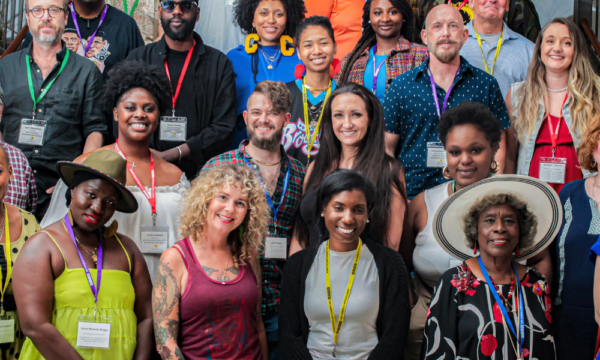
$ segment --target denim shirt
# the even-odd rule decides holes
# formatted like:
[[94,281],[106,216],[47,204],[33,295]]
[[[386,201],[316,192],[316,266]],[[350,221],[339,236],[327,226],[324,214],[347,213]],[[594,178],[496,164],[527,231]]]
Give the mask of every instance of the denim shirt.
[[[536,142],[540,128],[544,119],[545,111],[543,99],[539,99],[538,101],[542,107],[537,117],[537,120],[533,130],[526,142],[519,138],[519,145],[517,167],[517,174],[528,176],[530,170],[531,160],[533,156]],[[572,120],[569,109],[570,101],[570,96],[563,106],[562,113],[572,138],[575,149],[577,149],[581,142],[581,137],[577,136],[571,129],[572,125],[571,122]],[[520,98],[516,96],[517,90],[525,83],[523,82],[514,83],[511,87],[511,105],[514,111],[513,116],[516,112],[520,99]],[[589,170],[581,169],[584,178],[589,177]],[[517,121],[520,119],[514,119]]]

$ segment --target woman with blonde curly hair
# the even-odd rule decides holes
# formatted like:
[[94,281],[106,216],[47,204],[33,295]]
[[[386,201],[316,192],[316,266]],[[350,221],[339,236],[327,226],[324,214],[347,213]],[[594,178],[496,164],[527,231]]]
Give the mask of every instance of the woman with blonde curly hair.
[[191,187],[185,195],[180,218],[180,233],[185,238],[163,253],[154,285],[152,301],[157,348],[163,359],[184,358],[189,360],[210,358],[217,359],[267,359],[267,342],[261,315],[261,277],[258,259],[262,239],[267,232],[269,209],[259,181],[247,166],[224,165],[209,170],[202,176],[193,181]]
[[[513,84],[506,97],[507,108],[517,134],[519,145],[516,173],[522,175],[528,175],[547,182],[559,193],[565,184],[583,178],[587,171],[579,167],[576,151],[589,124],[600,119],[600,78],[596,76],[590,63],[588,46],[581,31],[572,21],[564,18],[555,18],[546,25],[539,34],[535,45],[533,58],[525,81]],[[509,144],[509,149],[515,151],[516,147]],[[514,144],[514,137],[510,137],[510,141]]]

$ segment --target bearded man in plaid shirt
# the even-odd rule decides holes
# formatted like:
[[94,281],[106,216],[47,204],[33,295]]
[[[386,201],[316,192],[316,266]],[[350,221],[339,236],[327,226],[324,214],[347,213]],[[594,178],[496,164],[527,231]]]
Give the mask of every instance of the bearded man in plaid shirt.
[[203,168],[200,177],[208,169],[225,164],[237,164],[241,166],[249,166],[259,178],[271,209],[268,233],[263,245],[265,250],[260,259],[263,286],[262,293],[263,321],[266,330],[270,359],[280,359],[278,345],[278,307],[280,299],[282,272],[291,238],[294,216],[300,202],[305,173],[305,169],[301,162],[287,155],[281,145],[283,130],[291,118],[291,94],[283,82],[263,81],[256,86],[248,101],[247,110],[243,114],[247,127],[249,139],[241,143],[239,149],[227,152],[210,160]]

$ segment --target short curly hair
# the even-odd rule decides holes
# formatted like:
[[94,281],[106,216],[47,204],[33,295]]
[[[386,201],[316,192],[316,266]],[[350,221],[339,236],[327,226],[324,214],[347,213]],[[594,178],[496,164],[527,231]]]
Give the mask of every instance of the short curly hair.
[[227,184],[241,188],[243,195],[248,196],[248,210],[242,224],[244,230],[243,235],[243,241],[240,241],[240,235],[239,230],[232,231],[229,235],[227,241],[233,256],[235,267],[243,266],[258,255],[261,250],[263,240],[267,233],[270,210],[261,186],[255,174],[245,165],[226,164],[208,170],[192,182],[191,186],[184,195],[182,208],[179,218],[179,230],[182,237],[189,237],[192,241],[201,242],[201,236],[206,225],[206,219],[209,203],[223,186]]
[[502,127],[497,117],[492,113],[488,107],[478,102],[474,102],[469,100],[465,100],[455,107],[449,109],[442,114],[437,128],[439,132],[439,139],[445,148],[448,134],[455,126],[471,124],[484,133],[486,138],[490,143],[493,148],[498,148],[502,135]]
[[157,103],[160,114],[164,114],[171,105],[171,85],[169,80],[162,69],[156,66],[144,64],[136,61],[124,61],[113,67],[109,73],[108,79],[105,84],[103,98],[106,111],[111,112],[118,105],[124,93],[134,88],[142,88],[149,92]]
[[253,93],[260,93],[267,97],[271,103],[273,108],[278,111],[284,113],[289,113],[291,110],[292,100],[292,96],[287,86],[283,82],[271,81],[262,81],[255,86]]
[[463,218],[463,229],[466,236],[466,243],[469,248],[473,249],[475,244],[478,239],[478,221],[481,213],[491,206],[507,204],[513,208],[516,212],[518,217],[519,231],[519,247],[525,249],[531,246],[537,231],[537,218],[527,207],[527,203],[518,196],[510,193],[503,193],[501,194],[491,194],[478,199],[469,209]]
[[[262,0],[237,0],[234,4],[234,23],[236,23],[245,34],[251,34],[253,28],[252,23],[254,19],[256,9]],[[286,26],[284,34],[291,36],[296,35],[296,28],[305,17],[306,9],[303,0],[279,0],[283,4],[287,17]]]
[[591,172],[598,172],[598,165],[596,161],[593,156],[594,152],[597,150],[600,138],[600,121],[592,121],[589,125],[583,136],[580,144],[577,150],[578,158],[580,164],[580,168],[587,170]]

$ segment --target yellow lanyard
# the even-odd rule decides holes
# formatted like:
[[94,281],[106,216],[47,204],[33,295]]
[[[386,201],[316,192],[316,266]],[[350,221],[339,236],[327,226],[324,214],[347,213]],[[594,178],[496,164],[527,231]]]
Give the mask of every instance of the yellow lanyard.
[[[7,265],[7,278],[4,286],[0,289],[1,293],[0,302],[0,316],[4,316],[5,311],[3,306],[4,296],[7,290],[12,275],[12,271],[10,241],[9,220],[8,215],[8,211],[5,203],[3,203],[5,210],[5,242],[4,247],[5,257]],[[3,279],[2,273],[0,270],[0,286],[1,286]]]
[[330,79],[329,85],[321,110],[316,127],[315,127],[313,135],[311,140],[310,131],[310,121],[308,113],[308,107],[307,92],[304,77],[303,79],[303,98],[304,116],[305,126],[306,138],[308,153],[307,157],[310,161],[311,154],[311,150],[316,140],[317,134],[318,136],[321,121],[326,103],[331,91],[332,84]]
[[488,74],[493,75],[494,70],[496,61],[498,57],[502,46],[503,40],[503,34],[502,32],[498,42],[494,59],[492,66],[491,73],[488,69],[488,68],[485,56],[483,51],[481,39],[477,31],[476,31],[473,26],[473,29],[476,35],[481,52],[485,69]]
[[351,273],[348,282],[343,301],[340,311],[340,315],[336,326],[335,313],[332,300],[332,293],[330,275],[329,255],[330,251],[329,246],[329,239],[327,242],[325,256],[325,266],[326,282],[328,306],[331,324],[334,336],[334,348],[332,352],[333,357],[337,356],[337,348],[338,337],[344,321],[345,313],[350,294],[351,293],[359,261],[362,248],[362,240],[359,238],[358,246],[356,252]]

